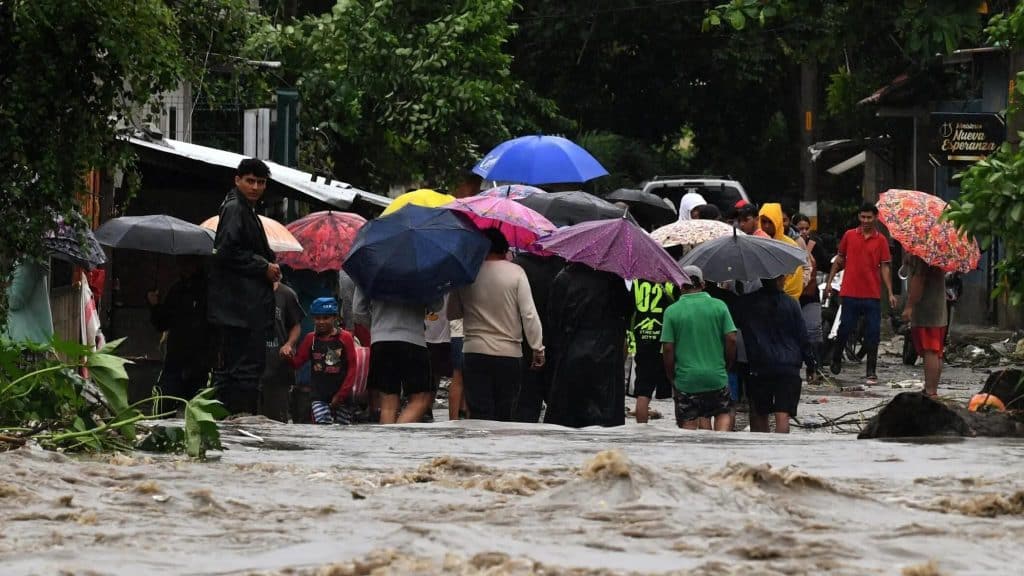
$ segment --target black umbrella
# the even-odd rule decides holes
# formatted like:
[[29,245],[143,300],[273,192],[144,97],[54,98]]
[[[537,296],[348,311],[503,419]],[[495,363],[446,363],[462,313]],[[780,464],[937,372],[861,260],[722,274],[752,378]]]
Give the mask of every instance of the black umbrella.
[[557,226],[561,227],[589,221],[619,218],[623,217],[624,209],[598,197],[582,191],[572,191],[541,194],[535,194],[522,198],[516,199],[516,201],[538,212]]
[[705,281],[724,282],[732,280],[749,281],[765,278],[772,278],[793,273],[796,267],[805,264],[807,260],[806,251],[799,247],[776,240],[747,235],[731,235],[707,241],[695,248],[679,261],[680,266],[695,265],[701,268]]
[[55,226],[43,239],[43,243],[50,252],[53,257],[70,262],[84,268],[91,269],[106,263],[106,258],[101,246],[83,218],[79,214],[75,214],[66,220],[63,216],[54,215]]
[[668,201],[654,194],[640,190],[620,188],[604,196],[605,199],[611,202],[620,201],[629,205],[631,213],[644,223],[655,228],[674,222],[677,218],[677,211]]
[[96,237],[102,244],[117,248],[138,250],[173,255],[211,255],[213,250],[213,233],[203,227],[166,215],[149,215],[121,217],[112,219],[103,224],[96,232]]

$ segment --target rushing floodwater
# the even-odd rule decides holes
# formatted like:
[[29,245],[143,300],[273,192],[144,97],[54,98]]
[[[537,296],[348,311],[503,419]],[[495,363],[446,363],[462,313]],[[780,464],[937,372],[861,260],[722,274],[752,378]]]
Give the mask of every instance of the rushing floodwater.
[[231,573],[392,574],[597,574],[621,572],[723,574],[1013,574],[1024,542],[1024,442],[975,439],[909,443],[858,441],[851,436],[820,433],[784,437],[748,434],[682,433],[663,420],[652,426],[577,431],[548,426],[465,422],[388,428],[287,426],[247,418],[224,426],[227,449],[219,461],[195,463],[178,458],[136,456],[78,460],[27,448],[0,455],[0,574],[216,574]]

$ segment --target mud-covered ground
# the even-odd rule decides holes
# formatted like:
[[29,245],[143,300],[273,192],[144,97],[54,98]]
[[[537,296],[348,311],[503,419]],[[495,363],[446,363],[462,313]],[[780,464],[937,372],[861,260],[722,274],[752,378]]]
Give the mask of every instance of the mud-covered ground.
[[[685,432],[675,429],[669,401],[654,403],[666,418],[616,429],[569,430],[552,426],[445,420],[439,409],[435,425],[319,427],[276,424],[260,418],[243,418],[223,425],[227,448],[217,460],[199,464],[180,457],[143,455],[71,458],[30,448],[0,454],[0,574],[613,574],[624,573],[735,574],[1010,574],[1018,571],[1015,551],[1024,547],[1024,442],[1010,440],[948,439],[911,443],[854,440],[857,423],[796,430],[789,436]],[[884,355],[876,388],[842,391],[863,384],[863,366],[850,365],[834,383],[807,388],[799,411],[802,423],[821,422],[873,406],[920,380],[920,373]],[[940,394],[965,399],[983,383],[985,373],[967,368],[947,368]]]

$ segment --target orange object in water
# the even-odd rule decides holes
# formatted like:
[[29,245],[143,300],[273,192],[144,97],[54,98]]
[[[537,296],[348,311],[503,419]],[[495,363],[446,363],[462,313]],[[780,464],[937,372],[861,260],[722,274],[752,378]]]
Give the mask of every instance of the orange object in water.
[[980,393],[973,396],[970,401],[967,409],[972,412],[991,410],[1003,412],[1006,408],[1001,399],[989,393]]

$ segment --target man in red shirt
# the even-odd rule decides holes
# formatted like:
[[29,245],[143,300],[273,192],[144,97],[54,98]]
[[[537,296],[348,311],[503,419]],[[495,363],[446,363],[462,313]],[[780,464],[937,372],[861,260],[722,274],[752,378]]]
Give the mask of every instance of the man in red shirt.
[[891,268],[891,255],[887,238],[878,231],[876,223],[878,210],[874,204],[866,202],[861,207],[858,215],[860,226],[849,230],[843,235],[836,258],[832,265],[826,285],[826,296],[830,298],[832,291],[832,279],[840,269],[845,269],[840,294],[842,301],[842,310],[837,340],[830,367],[832,374],[841,373],[843,350],[847,339],[860,318],[864,318],[864,344],[867,351],[866,368],[866,384],[871,385],[877,384],[876,370],[878,346],[880,340],[881,298],[880,279],[885,284],[891,309],[896,309],[897,301],[892,291]]

